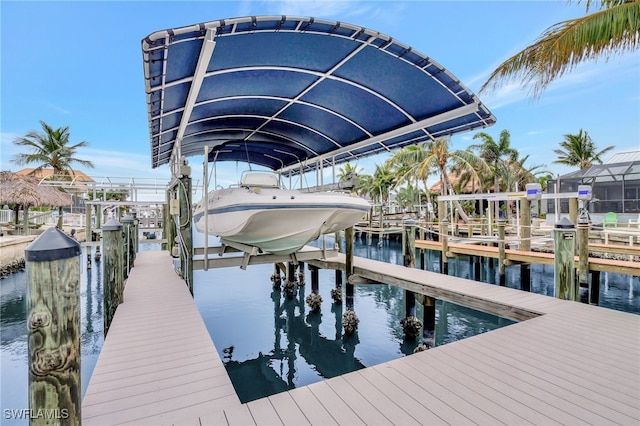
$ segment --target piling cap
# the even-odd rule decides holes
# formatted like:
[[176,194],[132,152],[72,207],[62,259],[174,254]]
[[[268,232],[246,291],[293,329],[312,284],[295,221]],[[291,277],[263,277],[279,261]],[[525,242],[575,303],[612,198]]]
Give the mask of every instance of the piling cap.
[[122,224],[113,218],[110,218],[104,225],[103,223],[102,230],[105,231],[113,231],[122,230]]
[[69,258],[81,255],[81,248],[79,243],[57,228],[53,227],[46,230],[25,249],[25,261],[51,261]]
[[133,223],[134,219],[131,215],[128,214],[121,218],[121,223],[129,223],[127,224]]
[[564,217],[562,219],[555,224],[555,228],[560,229],[571,229],[575,228],[575,226],[568,218]]

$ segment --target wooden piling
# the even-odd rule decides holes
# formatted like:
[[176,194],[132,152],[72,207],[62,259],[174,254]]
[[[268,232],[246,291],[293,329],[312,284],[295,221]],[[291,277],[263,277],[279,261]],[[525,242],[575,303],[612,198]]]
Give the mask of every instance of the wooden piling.
[[175,238],[176,234],[174,221],[173,216],[170,211],[170,204],[172,199],[174,199],[173,191],[167,189],[166,198],[166,203],[163,207],[163,223],[162,227],[163,233],[163,239],[166,239],[166,243],[163,243],[162,248],[169,251],[171,253]]
[[435,336],[436,314],[436,299],[425,295],[422,300],[423,310],[423,343],[428,347],[426,348],[431,348],[435,346]]
[[182,278],[185,280],[190,292],[193,296],[193,260],[192,215],[192,180],[190,176],[190,167],[184,166],[181,168],[188,172],[180,176],[178,188],[178,197],[180,205],[179,223],[179,230],[182,242],[180,251],[181,257],[181,266]]
[[563,218],[555,225],[554,232],[554,271],[555,297],[565,300],[578,300],[578,294],[575,279],[574,257],[575,255],[575,225],[565,218]]
[[311,287],[312,293],[317,294],[318,294],[319,290],[319,268],[315,266],[311,265],[310,264],[309,268],[311,276]]
[[444,274],[448,274],[448,259],[447,255],[448,249],[448,221],[446,217],[442,219],[440,227],[440,240],[442,245],[441,258],[441,265],[440,272]]
[[591,271],[591,282],[589,288],[589,303],[595,305],[599,305],[600,281],[600,271]]
[[[403,330],[407,338],[413,339],[417,337],[419,332],[419,328],[422,324],[415,318],[416,314],[416,298],[415,293],[409,290],[405,290],[405,318],[401,322],[403,326]],[[416,264],[415,259],[415,221],[408,220],[403,223],[402,242],[403,265],[408,268],[415,268]]]
[[588,302],[590,293],[589,289],[588,276],[589,271],[588,264],[589,222],[585,219],[581,219],[577,227],[578,257],[579,255],[578,274],[578,300]]
[[78,243],[56,228],[49,228],[25,249],[25,257],[28,287],[27,292],[27,313],[29,372],[29,408],[32,413],[44,413],[29,420],[31,425],[58,424],[80,425],[81,421],[80,287],[80,259],[81,249]]
[[[531,251],[531,202],[527,197],[521,199],[520,224],[521,229],[520,234],[521,238],[520,243],[520,250],[525,251]],[[522,290],[529,292],[531,288],[531,280],[530,263],[524,263],[520,265],[521,281]]]
[[345,262],[346,288],[346,307],[348,310],[352,310],[354,306],[354,285],[350,283],[349,278],[351,276],[354,274],[354,264],[353,259],[354,253],[354,228],[349,226],[345,231],[346,258]]
[[498,237],[499,259],[498,267],[499,279],[499,285],[504,287],[506,283],[505,268],[505,220],[501,218],[497,220],[498,224]]
[[124,279],[124,247],[122,231],[122,225],[114,219],[110,219],[102,226],[104,253],[103,251],[104,265],[103,299],[104,309],[104,335],[106,336],[117,307],[123,301]]
[[121,223],[123,227],[124,259],[123,263],[124,269],[124,277],[127,278],[131,269],[134,265],[134,252],[133,229],[133,224],[134,220],[132,216],[127,214],[122,219]]

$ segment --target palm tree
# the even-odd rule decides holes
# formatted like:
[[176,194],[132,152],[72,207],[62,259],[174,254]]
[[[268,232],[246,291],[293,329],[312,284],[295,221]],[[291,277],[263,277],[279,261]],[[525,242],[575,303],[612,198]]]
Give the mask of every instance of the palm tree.
[[[640,30],[640,2],[636,0],[600,0],[600,9],[581,18],[572,19],[558,23],[548,28],[535,43],[503,62],[491,75],[481,88],[480,92],[496,88],[510,81],[521,81],[525,84],[533,83],[532,92],[534,97],[540,95],[553,81],[576,67],[580,63],[599,58],[607,60],[614,54],[620,54],[636,50],[640,45],[637,37]],[[588,13],[594,0],[586,0],[586,12]]]
[[[450,150],[451,141],[449,137],[444,137],[435,140],[429,144],[424,160],[418,166],[416,172],[420,175],[426,174],[426,171],[436,170],[440,173],[441,188],[441,192],[444,196],[447,192],[451,195],[455,194],[449,177],[448,170],[453,167],[459,170],[463,170],[471,172],[477,180],[479,177],[479,173],[488,173],[489,169],[485,161],[480,157],[469,150]],[[464,210],[458,201],[454,201],[454,205],[460,216],[465,223],[468,221],[468,217]]]
[[[469,149],[479,149],[479,156],[488,164],[493,180],[493,189],[495,193],[500,192],[500,171],[505,172],[505,170],[500,170],[501,164],[509,159],[515,161],[518,155],[518,151],[510,146],[510,134],[508,130],[504,129],[500,133],[497,143],[490,134],[483,132],[476,133],[472,138],[482,140],[481,144],[470,145]],[[499,213],[499,206],[496,202],[495,209],[496,219]]]
[[357,181],[358,175],[362,170],[362,168],[351,164],[349,162],[339,168],[337,177],[339,182],[345,182],[352,178],[356,178],[354,181],[357,187]]
[[[24,147],[30,151],[29,153],[19,153],[14,156],[13,162],[18,165],[28,165],[35,164],[36,166],[31,173],[32,175],[45,168],[52,168],[54,176],[70,178],[73,171],[72,165],[77,164],[87,167],[94,167],[91,161],[83,160],[75,157],[77,149],[88,146],[88,142],[84,141],[70,145],[70,134],[68,126],[62,127],[55,129],[50,126],[41,120],[40,122],[43,132],[31,131],[24,136],[14,139],[13,144]],[[59,207],[59,212],[58,227],[62,228],[62,207]]]
[[567,165],[583,169],[591,166],[595,163],[602,164],[602,156],[614,148],[614,146],[609,146],[598,152],[594,142],[587,132],[581,129],[577,134],[564,134],[564,140],[559,143],[562,149],[555,149],[554,152],[558,155],[558,159],[554,163]]
[[427,180],[429,176],[434,172],[427,167],[421,168],[420,165],[428,155],[429,142],[408,146],[401,149],[394,154],[390,161],[398,177],[397,186],[406,183],[417,186],[417,182],[421,180],[426,196],[427,203],[431,202]]

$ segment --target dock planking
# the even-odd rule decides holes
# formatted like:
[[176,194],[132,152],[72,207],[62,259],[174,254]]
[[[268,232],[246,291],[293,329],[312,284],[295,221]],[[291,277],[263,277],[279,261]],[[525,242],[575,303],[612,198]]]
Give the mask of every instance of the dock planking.
[[127,423],[146,424],[198,423],[200,418],[218,418],[223,408],[241,405],[200,315],[185,284],[175,273],[167,252],[150,251],[139,253],[124,290],[124,301],[116,311],[83,400],[82,409],[83,425],[98,425]]
[[[590,271],[611,272],[640,276],[640,262],[589,257],[588,262],[588,266]],[[526,251],[511,249],[505,249],[505,260],[506,264],[533,263],[550,265],[554,265],[555,258],[553,253],[546,253],[534,251]],[[447,248],[447,257],[458,255],[473,256],[481,256],[499,259],[499,250],[497,247],[473,245],[462,243],[448,243]],[[607,252],[621,254],[626,254],[640,256],[640,247],[632,246],[611,245],[607,251],[606,245],[600,244],[589,244],[590,251]],[[415,244],[417,249],[425,249],[437,251],[442,251],[442,243],[428,240],[416,240]],[[579,261],[579,257],[575,255],[575,266],[578,267]]]
[[[353,263],[357,274],[394,285],[403,284],[413,291],[453,301],[466,300],[499,313],[518,318],[521,322],[453,343],[244,404],[239,403],[216,351],[192,301],[173,300],[167,303],[158,302],[156,312],[130,312],[138,278],[133,273],[125,291],[125,302],[119,307],[83,402],[83,421],[87,424],[137,423],[142,424],[485,424],[640,424],[640,316],[578,303],[356,257]],[[139,347],[130,347],[126,339],[137,340],[157,351],[161,338],[153,339],[155,319],[173,339],[183,339],[180,344],[190,355],[181,357],[172,348],[161,362],[169,362],[172,357],[198,359],[188,372],[167,376],[166,367],[154,369],[164,379],[159,387],[176,389],[158,401],[153,389],[159,377],[149,376],[144,366],[145,352]],[[180,334],[175,324],[163,317],[167,311],[180,316],[180,322],[199,320],[205,336],[194,338]],[[167,252],[141,252],[132,271],[148,265],[159,270],[159,263],[169,263]],[[151,285],[156,293],[167,287],[177,287],[191,299],[185,284],[174,274],[165,272]],[[344,254],[334,258],[307,262],[319,267],[344,269]],[[133,321],[145,322],[145,334],[119,324],[127,320],[127,313]],[[210,399],[205,402],[193,397],[203,388]],[[210,369],[213,388],[207,388],[208,376]],[[139,391],[152,395],[126,396]],[[128,347],[130,360],[120,352]],[[216,394],[215,387],[225,391]]]

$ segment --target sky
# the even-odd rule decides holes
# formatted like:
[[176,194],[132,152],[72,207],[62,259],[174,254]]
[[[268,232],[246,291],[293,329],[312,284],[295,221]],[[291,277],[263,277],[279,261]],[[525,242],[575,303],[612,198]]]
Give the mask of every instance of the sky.
[[[0,170],[16,171],[22,168],[11,161],[18,148],[11,142],[33,130],[40,131],[40,119],[53,127],[69,126],[72,143],[87,141],[89,146],[78,151],[77,157],[94,162],[95,169],[81,169],[94,178],[111,177],[170,180],[168,166],[151,169],[151,152],[144,87],[141,40],[154,31],[221,19],[254,15],[282,15],[311,16],[363,26],[388,35],[437,61],[476,94],[494,69],[506,59],[532,43],[550,26],[564,20],[585,15],[585,4],[560,0],[538,1],[247,1],[94,1],[42,2],[1,0],[0,8]],[[542,165],[554,175],[567,173],[573,169],[551,163],[557,158],[553,151],[567,134],[576,134],[581,129],[588,132],[599,149],[613,144],[616,152],[640,149],[640,55],[636,51],[579,66],[555,82],[537,99],[533,100],[528,89],[512,84],[479,97],[497,118],[497,124],[483,130],[497,140],[503,128],[510,132],[512,146],[528,157],[527,166]],[[218,168],[218,183],[236,182],[236,163]],[[471,139],[476,131],[452,137],[454,148],[463,149],[479,141]],[[376,163],[381,164],[389,156],[375,156],[357,163],[364,173],[372,173]],[[202,160],[202,156],[190,158],[195,182],[202,179]]]

